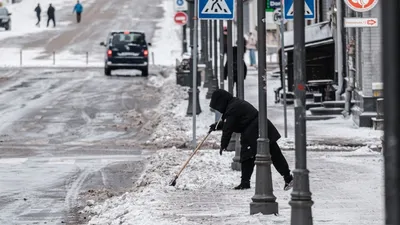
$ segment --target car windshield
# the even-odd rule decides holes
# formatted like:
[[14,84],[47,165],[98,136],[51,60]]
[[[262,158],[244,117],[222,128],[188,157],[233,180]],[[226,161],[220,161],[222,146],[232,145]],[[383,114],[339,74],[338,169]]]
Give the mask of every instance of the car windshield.
[[116,33],[112,35],[111,41],[112,45],[130,44],[134,44],[141,45],[145,44],[144,35],[139,33],[127,33],[129,34],[121,33]]
[[0,8],[0,15],[7,15],[8,14],[6,9],[4,8]]

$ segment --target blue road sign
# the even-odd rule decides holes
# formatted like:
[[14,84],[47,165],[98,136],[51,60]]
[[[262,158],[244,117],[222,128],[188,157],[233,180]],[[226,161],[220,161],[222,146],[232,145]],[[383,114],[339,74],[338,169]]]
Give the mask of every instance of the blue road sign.
[[207,20],[233,20],[234,16],[234,0],[218,0],[220,1],[212,0],[199,0],[198,15],[199,19]]
[[183,6],[184,4],[184,0],[176,0],[177,7],[178,6]]
[[[304,18],[307,19],[315,19],[316,15],[315,14],[315,0],[303,0],[305,5],[305,13]],[[294,6],[293,4],[294,0],[284,0],[284,19],[288,20],[292,20],[294,19],[293,14],[294,16]]]

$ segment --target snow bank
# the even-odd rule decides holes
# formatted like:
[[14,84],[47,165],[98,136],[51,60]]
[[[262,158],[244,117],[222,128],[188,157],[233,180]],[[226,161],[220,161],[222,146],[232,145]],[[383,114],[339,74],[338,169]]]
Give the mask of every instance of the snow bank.
[[[148,158],[148,164],[146,170],[136,184],[132,193],[125,193],[124,195],[106,200],[103,205],[87,206],[82,213],[88,213],[93,216],[89,223],[94,225],[113,224],[139,224],[143,225],[158,224],[166,225],[175,224],[197,224],[188,222],[184,217],[173,212],[175,206],[170,204],[168,196],[181,193],[183,194],[187,191],[194,192],[206,188],[211,191],[220,191],[236,184],[239,178],[238,173],[231,170],[228,166],[232,160],[233,154],[229,153],[219,157],[218,152],[214,150],[207,150],[201,151],[193,158],[188,166],[180,176],[175,187],[169,186],[169,182],[174,178],[175,174],[180,168],[182,164],[190,155],[193,151],[184,151],[171,148],[173,149],[161,150],[156,154]],[[204,173],[204,171],[219,171],[215,173]],[[221,180],[221,173],[225,177]],[[188,200],[185,204],[192,204]]]
[[[163,81],[161,92],[164,97],[157,111],[161,112],[159,116],[150,122],[146,127],[154,127],[150,137],[144,144],[146,146],[155,146],[158,148],[165,148],[174,147],[185,148],[189,146],[192,139],[192,115],[188,116],[186,115],[188,104],[188,87],[183,87],[176,84],[176,75],[173,74]],[[196,135],[198,140],[204,138],[208,131],[209,125],[215,122],[215,113],[211,112],[208,107],[209,101],[205,98],[208,89],[200,88],[200,104],[202,111],[199,115],[196,116]],[[207,141],[205,142],[204,147],[214,147],[218,144],[221,133],[219,132],[215,132],[210,135]]]

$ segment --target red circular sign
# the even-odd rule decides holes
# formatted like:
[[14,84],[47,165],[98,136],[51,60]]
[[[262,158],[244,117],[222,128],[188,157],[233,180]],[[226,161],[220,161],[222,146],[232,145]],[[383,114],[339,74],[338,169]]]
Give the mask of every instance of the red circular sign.
[[375,7],[379,0],[345,0],[345,2],[349,8],[350,7],[353,10],[357,12],[365,12],[370,10]]
[[188,18],[187,14],[183,12],[177,12],[174,17],[174,19],[175,23],[179,25],[183,25],[187,24]]

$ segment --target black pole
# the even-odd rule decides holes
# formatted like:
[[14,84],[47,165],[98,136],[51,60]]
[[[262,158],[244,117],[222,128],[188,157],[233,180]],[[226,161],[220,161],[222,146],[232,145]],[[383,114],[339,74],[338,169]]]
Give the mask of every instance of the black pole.
[[236,96],[241,99],[244,99],[244,65],[242,62],[243,57],[244,53],[244,41],[243,20],[243,1],[239,0],[238,2],[237,0],[237,85],[237,91]]
[[187,51],[187,32],[186,34],[187,29],[187,25],[185,25],[187,24],[183,25],[182,30],[182,53],[188,52]]
[[224,85],[224,44],[225,46],[224,39],[224,31],[223,22],[224,21],[220,20],[219,25],[219,42],[220,46],[219,50],[220,60],[220,71],[219,69],[220,77],[219,75],[220,81],[220,89],[224,89],[225,88]]
[[273,189],[271,169],[272,159],[271,161],[270,146],[270,141],[268,138],[267,105],[267,97],[266,64],[266,35],[265,12],[265,0],[257,0],[257,18],[258,40],[258,86],[259,114],[258,118],[259,128],[259,137],[257,141],[257,153],[255,162],[256,166],[256,181],[255,194],[252,198],[252,202],[250,204],[250,214],[255,214],[259,213],[266,214],[278,214],[278,203],[276,202],[276,198],[273,193]]
[[[211,99],[211,97],[214,91],[218,89],[218,81],[216,76],[217,76],[218,69],[216,70],[214,69],[218,67],[213,66],[213,57],[215,56],[215,50],[213,44],[214,39],[213,36],[213,22],[211,19],[209,22],[209,41],[210,39],[209,46],[209,54],[210,58],[209,62],[210,70],[210,78],[209,82],[208,91],[206,94],[206,99]],[[213,55],[214,52],[214,56]]]
[[227,23],[227,57],[228,75],[228,89],[229,93],[233,94],[233,71],[233,47],[232,49],[233,41],[233,29],[232,22],[230,19]]
[[191,50],[193,50],[194,32],[194,24],[193,20],[194,12],[194,4],[193,0],[186,0],[188,3],[188,19],[190,31],[189,33],[190,35],[190,46]]
[[306,97],[306,89],[305,85],[306,75],[306,63],[305,40],[305,23],[304,14],[305,10],[304,5],[304,1],[294,1],[294,51],[294,58],[295,90],[295,127],[295,170],[293,171],[294,177],[294,184],[290,202],[291,208],[291,225],[311,225],[313,224],[311,208],[313,204],[309,187],[309,171],[307,170],[306,127],[306,109],[305,105]]
[[202,47],[204,54],[203,62],[205,65],[206,66],[205,71],[205,79],[203,87],[208,87],[210,83],[209,69],[208,67],[209,63],[208,61],[209,57],[208,40],[208,21],[204,20],[201,20],[201,22],[203,29],[201,34],[202,36]]
[[213,81],[217,83],[212,84],[216,86],[216,89],[218,89],[218,75],[219,71],[218,64],[219,59],[218,56],[218,25],[217,20],[214,20],[213,23],[213,29],[214,47],[214,55],[213,59],[214,63],[214,77]]
[[382,17],[383,50],[382,54],[384,90],[385,101],[384,106],[384,142],[385,180],[385,209],[386,213],[385,220],[385,225],[395,225],[400,224],[400,150],[400,105],[398,99],[400,95],[400,76],[400,65],[398,61],[400,57],[400,47],[399,43],[400,37],[400,28],[398,24],[398,16],[400,12],[400,2],[396,0],[381,1],[382,7],[381,11]]

